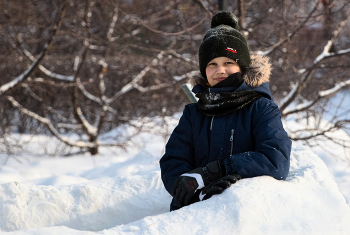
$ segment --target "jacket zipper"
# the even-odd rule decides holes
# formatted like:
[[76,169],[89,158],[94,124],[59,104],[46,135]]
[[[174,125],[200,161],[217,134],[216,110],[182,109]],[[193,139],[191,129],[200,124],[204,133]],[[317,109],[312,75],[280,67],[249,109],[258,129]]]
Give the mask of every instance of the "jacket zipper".
[[230,140],[231,144],[230,157],[232,155],[233,151],[233,141],[234,139],[233,138],[235,130],[233,128],[231,131],[231,135]]
[[[212,126],[214,117],[213,115],[212,118],[210,128],[210,132],[212,130]],[[209,94],[211,92],[209,87]]]

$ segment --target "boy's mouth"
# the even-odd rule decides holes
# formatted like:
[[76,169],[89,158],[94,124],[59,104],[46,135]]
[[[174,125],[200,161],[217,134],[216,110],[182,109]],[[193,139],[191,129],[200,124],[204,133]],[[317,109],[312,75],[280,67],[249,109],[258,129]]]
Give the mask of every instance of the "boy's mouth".
[[213,79],[217,80],[216,81],[220,82],[226,79],[226,77],[218,77]]

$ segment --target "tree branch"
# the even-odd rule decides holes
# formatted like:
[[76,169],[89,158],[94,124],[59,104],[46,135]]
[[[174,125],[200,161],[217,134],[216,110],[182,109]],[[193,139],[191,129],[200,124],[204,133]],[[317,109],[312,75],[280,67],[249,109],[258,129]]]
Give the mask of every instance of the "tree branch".
[[92,101],[93,101],[98,104],[101,105],[102,105],[102,103],[101,99],[93,95],[87,91],[82,83],[81,84],[80,78],[77,78],[76,81],[78,87],[85,97]]
[[[134,16],[130,17],[138,22],[136,24],[140,25],[155,33],[157,33],[169,36],[177,36],[181,35],[185,33],[193,30],[202,24],[206,18],[205,17],[201,19],[198,23],[187,29],[179,32],[174,33],[170,33],[154,29],[149,26],[142,20]],[[131,23],[135,23],[134,24],[136,23],[132,21]]]
[[199,71],[197,70],[193,70],[195,71],[192,71],[180,76],[175,76],[172,78],[176,81],[180,81],[186,78],[190,78],[194,76],[199,74]]
[[86,5],[85,26],[88,36],[84,43],[85,47],[82,57],[82,60],[79,65],[77,65],[76,71],[74,79],[74,83],[77,85],[74,88],[73,102],[74,108],[74,114],[79,123],[83,125],[83,130],[90,136],[88,137],[94,136],[94,138],[97,134],[97,128],[93,126],[88,122],[83,113],[78,103],[79,102],[78,93],[78,77],[86,60],[89,49],[90,39],[91,36],[90,31],[90,25],[92,13],[91,10],[92,3],[89,0]]
[[12,81],[5,84],[0,87],[0,95],[4,94],[12,90],[19,85],[28,78],[31,73],[38,65],[41,61],[45,55],[48,47],[48,44],[45,44],[44,48],[41,52],[37,58],[26,71],[21,74],[14,79]]
[[317,98],[315,100],[307,102],[305,102],[296,106],[296,108],[287,110],[287,108],[283,111],[282,116],[286,116],[291,114],[304,111],[310,108],[320,101],[320,100],[334,96],[335,94],[349,86],[350,86],[350,79],[346,81],[338,83],[332,88],[324,91],[319,91],[318,94]]
[[337,52],[333,53],[329,53],[329,50],[334,41],[335,38],[343,27],[350,17],[350,13],[345,20],[341,22],[336,30],[334,30],[332,38],[328,41],[324,48],[323,52],[318,56],[316,58],[314,61],[313,65],[303,77],[295,84],[293,88],[285,98],[281,101],[280,108],[281,112],[283,113],[284,111],[290,103],[292,103],[295,99],[301,92],[306,86],[307,84],[311,79],[313,75],[318,64],[324,59],[336,56],[344,55],[350,53],[350,48],[345,50],[341,50]]
[[[17,33],[16,28],[13,23],[12,24],[12,26],[16,35],[16,42],[20,49],[22,48],[23,53],[28,56],[33,62],[26,71],[10,82],[0,87],[0,94],[8,91],[13,89],[19,85],[22,82],[26,80],[34,69],[39,66],[40,68],[40,63],[45,56],[47,52],[51,47],[58,32],[60,28],[65,14],[66,8],[66,1],[64,1],[61,6],[60,12],[61,11],[60,17],[58,21],[54,27],[54,31],[53,34],[46,44],[45,44],[43,49],[37,58],[36,60],[28,51],[24,49],[21,38],[19,37]],[[12,21],[10,16],[9,15],[5,13],[5,15],[12,23]],[[30,58],[28,55],[28,52],[30,54]]]
[[23,113],[33,118],[43,124],[47,126],[50,132],[57,138],[61,141],[70,146],[77,147],[85,147],[87,148],[96,147],[96,145],[92,143],[89,143],[81,141],[72,142],[67,138],[64,137],[57,131],[48,118],[44,118],[29,110],[20,105],[12,96],[6,96],[6,97],[11,103],[11,104]]
[[[303,140],[308,140],[314,138],[318,136],[326,136],[325,134],[328,132],[333,131],[339,129],[344,125],[350,123],[350,120],[339,120],[327,129],[326,130],[322,130],[320,131],[319,129],[315,129],[316,133],[315,134],[311,134],[307,136],[302,137],[298,137],[290,136],[290,138],[292,141]],[[299,130],[294,132],[293,133],[304,131],[306,130]],[[307,130],[309,132],[313,131],[311,130]]]
[[[150,66],[147,66],[131,81],[120,89],[119,91],[110,98],[106,98],[106,103],[109,104],[115,101],[117,98],[133,89],[138,87],[137,82],[139,82],[146,74],[151,68]],[[165,51],[161,51],[157,56],[152,62],[155,65],[163,58],[164,52]]]
[[118,7],[115,7],[114,9],[114,13],[112,19],[107,35],[107,39],[111,42],[114,41],[112,36],[113,34],[115,25],[118,18]]
[[329,51],[334,42],[335,39],[338,35],[341,30],[345,25],[349,19],[350,17],[350,13],[345,20],[341,21],[338,27],[332,34],[332,38],[328,41],[326,46],[324,48],[323,52],[314,60],[314,64],[317,64],[322,60],[326,58],[335,56],[337,55],[341,55],[345,54],[350,53],[350,48],[345,50],[340,51],[336,53],[330,53]]

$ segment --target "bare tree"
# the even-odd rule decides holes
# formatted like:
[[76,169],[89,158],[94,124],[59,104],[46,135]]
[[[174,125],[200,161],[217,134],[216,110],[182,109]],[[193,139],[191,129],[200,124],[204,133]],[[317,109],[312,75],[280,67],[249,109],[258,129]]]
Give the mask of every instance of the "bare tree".
[[[170,1],[162,0],[143,1],[139,0],[68,1],[4,1],[0,2],[0,45],[0,73],[2,77],[0,81],[0,102],[12,112],[30,118],[31,122],[25,130],[38,126],[41,131],[48,131],[68,145],[88,149],[91,154],[97,154],[99,146],[106,144],[123,147],[128,139],[118,136],[107,144],[98,140],[100,135],[142,117],[166,116],[182,110],[184,104],[188,102],[181,90],[181,85],[198,72],[197,51],[205,31],[209,28],[211,16],[218,11],[218,1],[198,0],[187,1],[181,0]],[[283,118],[294,117],[309,124],[305,129],[290,130],[292,140],[310,141],[322,137],[329,138],[328,133],[341,129],[349,133],[349,110],[340,111],[328,118],[328,126],[322,126],[320,122],[331,108],[344,107],[342,98],[330,108],[331,97],[349,89],[350,42],[349,27],[350,5],[348,1],[315,0],[225,1],[225,8],[239,17],[241,29],[248,40],[249,47],[254,53],[268,56],[274,68],[270,84],[272,93],[281,110]],[[68,138],[67,133],[79,134],[80,139]],[[333,139],[338,145],[350,147],[348,143]]]
[[[181,82],[193,74],[197,63],[189,58],[190,54],[183,53],[188,47],[188,41],[193,41],[194,30],[199,30],[206,17],[199,19],[190,16],[189,5],[173,2],[164,7],[159,6],[157,1],[145,3],[140,1],[141,10],[135,3],[108,1],[99,2],[91,1],[59,1],[50,3],[38,2],[24,3],[28,6],[21,5],[21,1],[9,1],[4,3],[5,23],[2,29],[8,35],[5,40],[14,50],[10,53],[31,64],[20,63],[18,71],[25,70],[18,75],[6,77],[0,86],[1,94],[15,109],[33,119],[61,141],[70,146],[86,148],[94,155],[98,152],[98,147],[103,145],[124,147],[128,139],[117,136],[115,141],[106,144],[98,141],[98,135],[142,116],[169,115],[177,111],[179,106],[185,102],[185,98],[181,92]],[[67,132],[78,133],[82,139],[67,138]],[[31,46],[33,36],[30,30],[39,35]],[[26,22],[20,17],[26,9]],[[49,33],[47,42],[40,36]],[[40,48],[40,44],[44,44],[40,53],[35,52]],[[13,67],[14,60],[6,63]],[[190,47],[193,52],[195,47],[193,42]],[[193,6],[200,10],[199,4]],[[150,9],[145,12],[146,4]]]

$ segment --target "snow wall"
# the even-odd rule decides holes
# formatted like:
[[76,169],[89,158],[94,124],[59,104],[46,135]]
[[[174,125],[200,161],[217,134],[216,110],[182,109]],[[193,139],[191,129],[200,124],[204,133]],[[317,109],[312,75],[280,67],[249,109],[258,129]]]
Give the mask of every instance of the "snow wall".
[[275,234],[287,234],[350,234],[350,209],[324,163],[308,149],[301,147],[293,148],[291,159],[291,166],[289,175],[286,181],[279,181],[266,176],[241,180],[218,196],[214,196],[209,200],[194,204],[173,212],[168,212],[171,197],[165,190],[161,180],[159,171],[152,172],[142,176],[118,177],[62,187],[44,186],[39,185],[35,186],[24,185],[13,182],[0,185],[0,230],[9,234],[147,234]]

